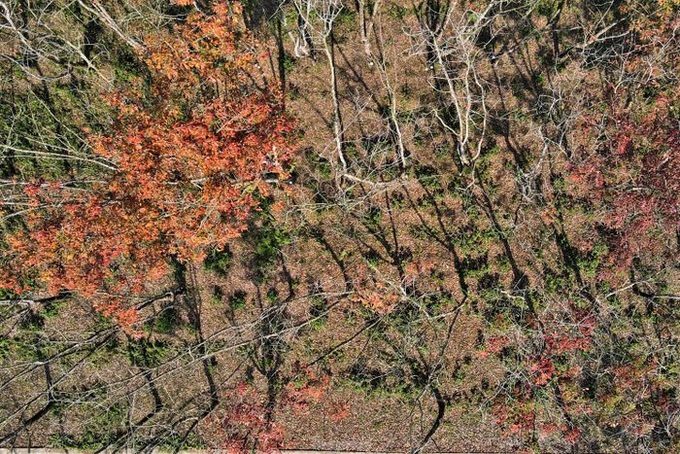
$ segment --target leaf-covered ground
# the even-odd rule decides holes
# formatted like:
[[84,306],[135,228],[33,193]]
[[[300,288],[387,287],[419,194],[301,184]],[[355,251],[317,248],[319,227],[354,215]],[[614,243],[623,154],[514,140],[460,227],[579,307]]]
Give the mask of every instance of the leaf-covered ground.
[[234,3],[204,1],[10,2],[0,2],[0,193],[2,204],[0,324],[0,446],[74,447],[88,451],[199,448],[265,453],[283,448],[394,451],[672,452],[680,447],[679,345],[680,255],[680,125],[677,0],[576,2],[554,0],[445,2],[305,0]]

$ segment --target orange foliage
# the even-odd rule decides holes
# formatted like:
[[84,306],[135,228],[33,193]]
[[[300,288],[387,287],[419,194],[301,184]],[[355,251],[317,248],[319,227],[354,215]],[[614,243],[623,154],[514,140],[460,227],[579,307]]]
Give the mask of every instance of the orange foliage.
[[[126,89],[112,93],[106,99],[116,114],[112,132],[105,135],[90,135],[90,143],[95,154],[115,164],[117,170],[83,191],[59,182],[37,182],[25,190],[34,208],[25,217],[26,231],[16,232],[8,238],[8,258],[12,264],[2,277],[5,286],[19,292],[29,290],[20,283],[34,279],[52,292],[65,288],[87,297],[140,293],[146,282],[165,276],[169,271],[169,259],[173,257],[185,262],[202,260],[208,248],[221,248],[244,230],[249,214],[258,209],[260,197],[269,193],[265,178],[285,177],[285,164],[291,159],[291,148],[286,137],[291,130],[291,123],[283,112],[281,98],[275,90],[257,87],[252,76],[258,72],[258,45],[239,22],[240,8],[236,5],[219,4],[211,16],[195,13],[169,35],[159,34],[147,37],[144,58],[152,76],[148,87],[136,81]],[[134,316],[121,300],[97,298],[95,308],[128,326],[134,322]]]

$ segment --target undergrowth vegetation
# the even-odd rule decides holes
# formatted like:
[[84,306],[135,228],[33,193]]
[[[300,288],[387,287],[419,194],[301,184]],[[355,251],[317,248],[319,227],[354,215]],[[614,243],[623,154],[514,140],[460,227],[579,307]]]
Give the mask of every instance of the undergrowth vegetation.
[[673,452],[680,450],[680,183],[679,0],[568,2],[560,0],[387,1],[295,0],[284,2],[153,1],[0,2],[0,447],[46,446],[90,451],[212,449],[234,452],[272,452],[283,448],[374,451]]

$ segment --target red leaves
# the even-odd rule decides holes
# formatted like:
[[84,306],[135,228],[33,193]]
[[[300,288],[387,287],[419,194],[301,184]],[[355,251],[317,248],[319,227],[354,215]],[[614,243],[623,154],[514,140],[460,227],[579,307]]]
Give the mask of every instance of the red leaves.
[[573,337],[565,335],[555,334],[545,336],[546,345],[548,349],[559,354],[576,351],[579,350],[584,351],[588,349],[590,345],[590,339],[586,337]]
[[232,453],[240,453],[261,452],[265,453],[278,452],[283,443],[283,431],[280,425],[272,419],[271,412],[262,396],[253,385],[242,382],[237,385],[236,394],[237,401],[227,407],[227,414],[219,417],[210,417],[207,421],[209,429],[216,432],[214,438],[222,440],[222,444],[217,448],[221,451]]
[[285,388],[283,400],[284,405],[290,406],[297,411],[309,411],[309,406],[313,403],[318,403],[327,393],[330,381],[330,377],[327,375],[318,376],[309,366],[298,363],[295,364],[298,371],[298,380],[295,382],[290,382]]
[[564,440],[571,444],[575,444],[579,439],[581,434],[581,431],[577,428],[571,428],[573,429],[567,431],[564,435]]
[[41,190],[41,185],[36,183],[31,183],[33,184],[27,184],[24,188],[24,193],[31,198],[34,198],[40,194]]
[[[298,413],[309,411],[311,405],[318,403],[327,395],[330,379],[329,375],[316,373],[311,367],[305,364],[295,363],[295,381],[289,381],[281,391],[278,402],[268,400],[264,391],[252,382],[239,382],[233,391],[224,396],[228,403],[212,416],[206,420],[205,430],[212,432],[213,438],[223,441],[218,450],[233,453],[264,452],[277,452],[284,445],[284,434],[282,426],[276,421],[277,409],[286,408]],[[349,415],[349,404],[330,404],[329,418],[334,421],[340,421]]]
[[491,355],[496,355],[500,353],[504,348],[510,344],[510,339],[506,336],[501,336],[497,335],[495,336],[491,336],[486,339],[485,346],[484,350],[478,351],[478,357],[485,358]]
[[570,189],[573,196],[593,206],[591,212],[598,213],[596,223],[600,226],[610,252],[607,260],[600,271],[600,278],[612,279],[614,274],[626,276],[635,259],[659,262],[659,258],[677,259],[677,254],[666,239],[674,237],[676,229],[680,227],[680,178],[680,132],[677,127],[677,102],[672,102],[668,93],[660,93],[655,99],[643,106],[612,106],[608,126],[610,139],[601,140],[597,152],[582,156],[582,161],[574,165],[568,179],[572,185]]
[[528,370],[532,377],[533,383],[538,386],[542,386],[548,383],[555,373],[555,367],[549,359],[543,359],[538,362],[536,362],[530,365]]

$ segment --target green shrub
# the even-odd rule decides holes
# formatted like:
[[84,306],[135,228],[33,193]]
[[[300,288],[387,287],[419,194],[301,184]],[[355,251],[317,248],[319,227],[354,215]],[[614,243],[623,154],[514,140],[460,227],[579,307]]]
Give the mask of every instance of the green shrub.
[[169,306],[164,308],[159,315],[155,318],[154,323],[154,330],[159,333],[164,334],[169,334],[173,333],[176,329],[180,321],[179,314],[177,310],[174,306]]
[[212,271],[219,275],[223,276],[226,275],[229,269],[233,255],[228,246],[221,250],[214,248],[210,251],[204,260],[204,267],[208,270]]
[[156,367],[164,362],[170,352],[170,348],[166,342],[156,340],[154,341],[150,341],[146,339],[142,339],[138,340],[131,340],[128,344],[128,358],[131,364],[138,367],[147,368]]
[[234,311],[239,310],[245,308],[247,293],[241,290],[237,290],[229,299],[229,307]]

